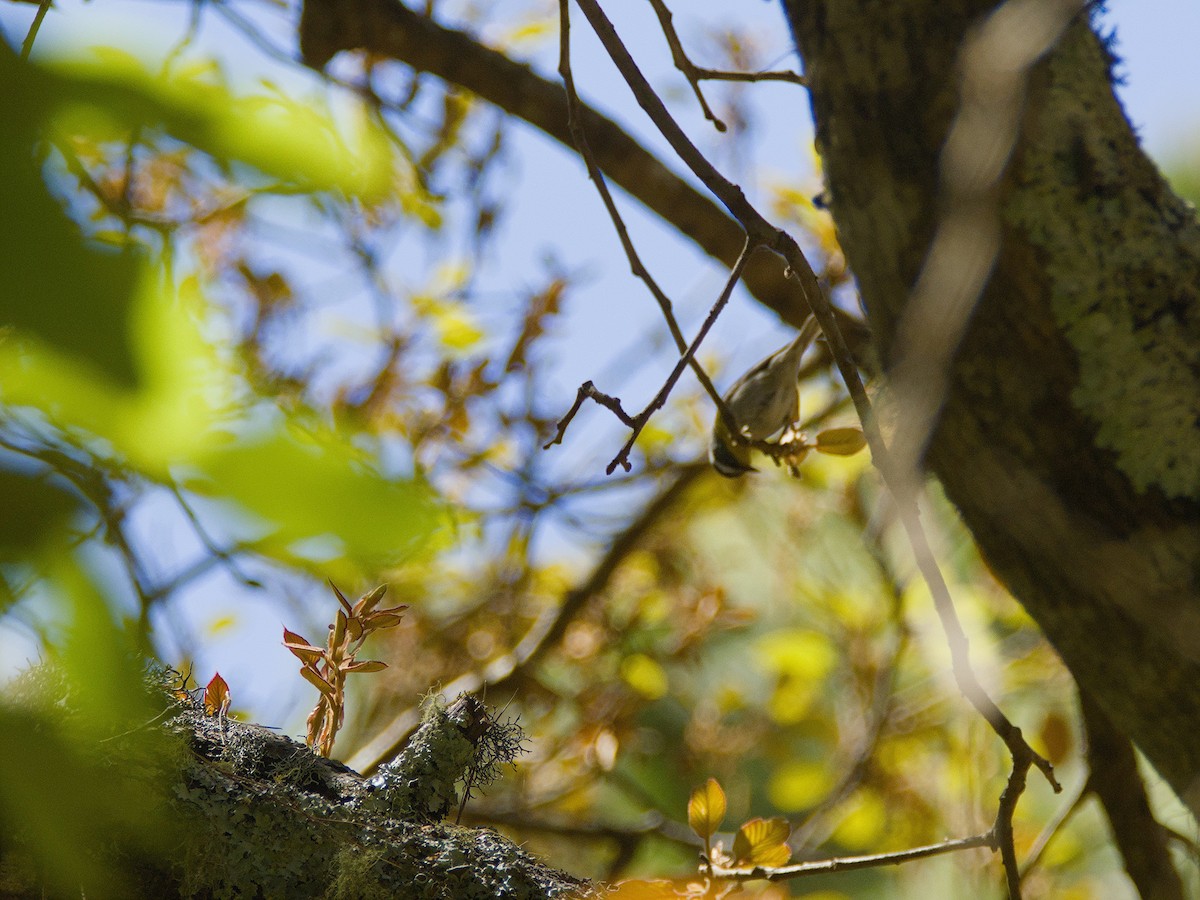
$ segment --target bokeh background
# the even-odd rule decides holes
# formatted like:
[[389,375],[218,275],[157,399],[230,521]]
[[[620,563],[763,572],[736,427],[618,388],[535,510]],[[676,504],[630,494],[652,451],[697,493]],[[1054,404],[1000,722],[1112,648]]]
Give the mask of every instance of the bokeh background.
[[[697,842],[685,827],[689,791],[714,776],[730,796],[729,828],[752,816],[787,816],[797,858],[890,850],[987,829],[1006,770],[1004,749],[956,692],[942,635],[866,457],[810,457],[796,480],[771,467],[737,484],[715,478],[702,461],[713,409],[689,375],[640,439],[630,473],[604,474],[626,431],[607,410],[586,405],[558,446],[541,449],[586,379],[638,409],[661,385],[676,352],[650,295],[633,276],[579,158],[523,123],[397,63],[344,54],[323,78],[297,62],[294,6],[283,2],[57,3],[40,27],[32,57],[48,73],[38,175],[86,239],[59,260],[14,267],[13,316],[53,348],[7,364],[0,429],[6,470],[72,484],[72,511],[45,524],[46,546],[69,547],[72,564],[47,568],[33,549],[3,563],[0,679],[72,647],[89,602],[108,613],[111,628],[201,684],[220,671],[238,715],[300,737],[315,694],[280,641],[282,626],[321,641],[335,608],[327,578],[351,594],[387,582],[391,601],[409,605],[403,622],[368,646],[390,669],[359,678],[334,755],[364,768],[405,731],[426,691],[489,682],[487,699],[527,728],[529,755],[466,809],[466,820],[503,826],[553,863],[592,877],[675,877],[693,872]],[[1030,621],[989,574],[935,486],[929,518],[985,685],[1058,767],[1065,797],[1034,782],[1018,810],[1018,850],[1037,861],[1026,878],[1029,897],[1132,897],[1097,808],[1071,805],[1086,777],[1072,682]],[[858,312],[829,221],[810,201],[821,189],[804,90],[788,83],[710,84],[705,92],[730,131],[712,129],[671,60],[649,4],[619,3],[608,11],[655,86],[709,158],[800,239],[848,312]],[[1119,93],[1147,148],[1183,193],[1195,196],[1199,10],[1194,4],[1113,2],[1097,18],[1121,59]],[[699,63],[744,71],[795,67],[789,36],[775,3],[692,1],[675,10],[680,35]],[[760,890],[767,896],[1000,896],[997,864],[983,851]],[[692,334],[726,277],[672,229],[618,194],[635,245]],[[558,56],[556,3],[437,3],[436,16],[552,77]],[[700,356],[720,386],[789,338],[787,330],[739,290]],[[679,171],[581,21],[574,24],[573,70],[582,95]],[[139,253],[121,289],[85,282],[89,312],[44,271],[88,266],[133,248]],[[801,403],[813,429],[854,422],[840,385],[826,366],[811,367]],[[1195,889],[1194,822],[1157,786],[1154,796]],[[0,5],[0,29],[11,48],[25,40],[36,6]],[[55,214],[39,210],[30,226],[5,213],[13,247]]]

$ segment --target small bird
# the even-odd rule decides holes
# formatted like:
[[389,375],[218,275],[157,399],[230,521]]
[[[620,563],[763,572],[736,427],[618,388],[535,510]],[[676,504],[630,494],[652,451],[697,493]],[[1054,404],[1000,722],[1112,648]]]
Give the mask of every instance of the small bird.
[[[810,315],[794,340],[755,365],[735,382],[723,398],[736,420],[738,433],[748,441],[764,441],[795,423],[799,416],[798,376],[802,357],[818,333],[817,321]],[[751,449],[746,443],[735,443],[718,409],[709,449],[709,459],[715,470],[723,476],[733,478],[755,470],[750,464]]]

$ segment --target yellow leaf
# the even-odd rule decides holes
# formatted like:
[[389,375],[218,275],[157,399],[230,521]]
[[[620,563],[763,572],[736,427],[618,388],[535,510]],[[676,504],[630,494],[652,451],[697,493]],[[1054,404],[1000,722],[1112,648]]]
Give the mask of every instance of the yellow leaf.
[[693,791],[688,804],[688,824],[696,834],[706,841],[718,830],[725,816],[727,805],[725,793],[715,778],[709,778],[704,784]]
[[865,437],[861,429],[853,427],[827,429],[819,433],[816,438],[816,451],[830,455],[847,456],[853,455],[862,450],[866,443]]
[[830,774],[822,762],[792,762],[780,767],[771,778],[768,787],[768,797],[775,807],[784,811],[797,811],[809,808],[826,796],[830,786]]
[[659,699],[666,694],[669,686],[667,674],[659,663],[645,654],[636,653],[629,656],[622,662],[620,672],[626,683],[645,698],[651,700]]
[[736,864],[761,866],[772,868],[785,865],[791,857],[791,851],[785,842],[790,834],[790,825],[781,816],[769,819],[755,818],[748,821],[740,827],[735,837],[733,849]]
[[237,624],[238,620],[236,616],[232,614],[227,614],[216,618],[210,622],[207,629],[209,636],[216,636],[232,628]]
[[878,849],[882,837],[887,827],[887,805],[877,792],[869,788],[859,790],[853,798],[843,807],[844,811],[842,819],[833,833],[834,840],[840,845],[855,851],[867,851],[873,848]]

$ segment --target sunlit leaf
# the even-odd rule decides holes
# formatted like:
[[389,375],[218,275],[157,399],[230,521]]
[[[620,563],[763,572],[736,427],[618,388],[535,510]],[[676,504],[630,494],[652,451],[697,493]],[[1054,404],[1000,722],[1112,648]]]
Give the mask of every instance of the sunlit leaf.
[[64,353],[32,335],[0,335],[0,400],[14,405],[38,407],[53,421],[89,432],[108,441],[120,455],[149,475],[165,478],[171,465],[201,454],[220,436],[214,426],[229,393],[228,371],[199,332],[203,306],[198,297],[179,294],[158,275],[147,269],[137,283],[129,312],[134,353],[143,389],[127,390],[84,357]]
[[879,842],[887,826],[887,808],[885,802],[875,790],[862,786],[839,811],[840,820],[832,836],[834,841],[850,850],[857,851],[868,851],[879,846]]
[[856,454],[866,446],[866,439],[861,429],[850,427],[828,429],[817,434],[815,449],[819,452],[830,455],[847,456]]
[[637,692],[648,699],[657,699],[665,695],[670,687],[667,673],[659,663],[645,654],[632,654],[622,661],[621,674],[626,683]]
[[386,478],[371,469],[349,443],[332,434],[316,436],[278,429],[258,437],[250,437],[220,449],[203,463],[203,477],[194,479],[191,486],[206,494],[232,499],[269,524],[270,532],[258,546],[266,553],[307,538],[328,535],[339,544],[344,555],[369,567],[405,559],[427,546],[446,517],[433,489],[421,479]]
[[771,672],[790,676],[807,682],[816,682],[825,678],[837,663],[839,654],[827,634],[810,629],[793,628],[777,630],[762,637],[758,643],[754,657],[758,665]]
[[203,699],[204,708],[206,715],[211,716],[224,715],[229,709],[231,702],[230,691],[226,682],[219,673],[215,673],[205,689]]
[[387,668],[387,664],[381,661],[373,660],[356,661],[346,660],[341,664],[340,668],[346,672],[369,673],[381,671]]
[[812,762],[798,761],[785,764],[777,769],[772,775],[768,784],[768,797],[777,809],[787,812],[799,811],[810,808],[825,796],[831,785],[831,777],[826,760]]
[[53,61],[42,79],[62,102],[60,125],[79,124],[81,110],[94,109],[130,128],[156,124],[182,140],[222,160],[239,161],[309,190],[339,190],[370,201],[385,196],[392,184],[394,158],[388,138],[369,116],[356,117],[353,130],[340,127],[324,100],[314,95],[302,101],[280,91],[237,96],[206,74],[178,68],[169,74],[157,73],[127,54],[108,53]]
[[785,865],[791,857],[791,851],[786,842],[790,834],[790,825],[781,816],[769,819],[755,818],[748,821],[741,826],[735,836],[733,851],[736,865],[774,867]]
[[314,686],[323,694],[327,696],[332,697],[336,694],[336,690],[333,685],[312,668],[306,666],[301,668],[300,672],[302,676]]
[[305,663],[316,664],[324,658],[324,649],[313,645],[300,635],[290,631],[285,626],[284,631],[283,645],[291,652]]
[[360,616],[366,613],[370,613],[383,597],[387,589],[387,585],[380,585],[363,595],[353,606],[352,611],[355,616]]
[[725,792],[714,778],[709,778],[704,784],[694,790],[688,802],[688,822],[693,831],[705,841],[718,831],[726,813],[727,805]]

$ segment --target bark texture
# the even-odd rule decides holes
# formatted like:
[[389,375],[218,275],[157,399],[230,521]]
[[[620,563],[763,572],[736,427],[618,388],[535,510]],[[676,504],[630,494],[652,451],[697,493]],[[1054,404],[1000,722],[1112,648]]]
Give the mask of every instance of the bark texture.
[[[999,258],[952,368],[950,393],[927,458],[994,569],[1042,627],[1085,690],[1195,810],[1200,806],[1200,234],[1192,208],[1175,197],[1141,148],[1111,89],[1111,56],[1082,15],[1031,74],[1017,148],[996,198],[1003,235]],[[834,217],[885,358],[937,224],[939,154],[958,104],[957,62],[964,37],[996,4],[979,0],[784,0],[811,87],[811,101]]]
[[197,705],[178,706],[164,724],[145,727],[157,740],[148,748],[136,729],[92,749],[98,773],[89,789],[100,795],[107,789],[114,810],[129,804],[117,787],[135,773],[143,795],[135,799],[155,812],[113,830],[96,861],[99,880],[61,891],[39,866],[36,838],[0,827],[0,896],[16,898],[81,895],[131,900],[172,897],[217,898],[404,898],[414,900],[565,900],[599,895],[587,882],[548,867],[493,830],[462,827],[441,821],[440,814],[454,804],[454,784],[464,774],[440,758],[433,768],[425,763],[444,748],[460,743],[458,764],[469,764],[473,738],[462,731],[475,720],[461,713],[462,705],[435,708],[414,737],[408,766],[398,761],[387,784],[370,784],[344,765],[316,756],[307,747],[265,728],[206,716]]

